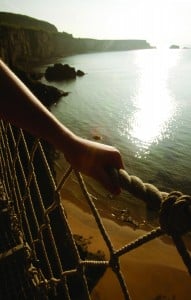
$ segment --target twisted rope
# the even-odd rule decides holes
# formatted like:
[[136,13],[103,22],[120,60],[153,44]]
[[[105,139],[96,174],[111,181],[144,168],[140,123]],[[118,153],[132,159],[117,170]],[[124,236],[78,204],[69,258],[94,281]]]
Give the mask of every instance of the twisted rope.
[[173,192],[168,195],[167,199],[163,202],[161,207],[159,219],[161,226],[162,230],[164,230],[167,234],[171,235],[172,238],[181,257],[188,270],[188,271],[191,276],[191,257],[185,246],[184,242],[181,238],[182,235],[187,233],[187,232],[191,231],[191,196],[186,195],[182,195],[182,193],[178,192]]
[[175,191],[170,193],[161,192],[153,185],[147,183],[143,183],[141,179],[135,176],[130,176],[126,171],[121,169],[118,174],[119,174],[119,180],[121,187],[131,193],[135,196],[143,200],[146,204],[147,208],[154,210],[159,210],[159,215],[160,227],[118,250],[115,255],[119,256],[124,254],[165,233],[171,236],[180,255],[184,263],[187,268],[190,275],[191,275],[191,257],[189,253],[186,248],[181,236],[191,231],[191,196],[184,195],[180,192]]
[[138,198],[139,198],[145,202],[148,209],[155,210],[159,210],[162,202],[168,195],[168,193],[159,191],[154,185],[148,183],[144,183],[141,179],[135,176],[130,176],[125,170],[121,169],[120,169],[118,173],[119,177],[119,182],[122,188],[126,190]]
[[153,230],[147,234],[144,235],[139,238],[138,238],[131,243],[128,244],[123,247],[117,251],[115,252],[115,256],[119,257],[120,256],[135,249],[144,244],[158,237],[159,237],[164,234],[160,227],[159,227],[154,230]]
[[83,178],[79,172],[75,172],[77,178],[80,185],[82,191],[87,201],[95,219],[98,227],[107,246],[110,253],[110,260],[109,264],[113,271],[116,275],[117,277],[122,290],[125,298],[125,300],[131,300],[126,283],[120,268],[119,263],[119,258],[114,255],[115,252],[114,247],[105,228],[103,223],[91,196],[88,191],[85,183],[83,179]]

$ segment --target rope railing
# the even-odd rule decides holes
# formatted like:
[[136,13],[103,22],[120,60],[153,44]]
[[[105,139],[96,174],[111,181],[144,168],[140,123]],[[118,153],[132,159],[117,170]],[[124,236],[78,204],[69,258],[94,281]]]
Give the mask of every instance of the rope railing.
[[[159,226],[133,241],[118,248],[113,245],[112,238],[104,224],[102,216],[96,206],[94,197],[89,193],[85,181],[80,173],[73,171],[70,166],[57,184],[51,165],[52,160],[49,156],[51,152],[48,145],[43,146],[41,141],[25,134],[21,129],[17,129],[1,121],[0,144],[0,158],[1,176],[0,181],[3,188],[3,196],[0,204],[0,220],[7,220],[7,228],[6,236],[11,237],[5,241],[1,240],[5,245],[1,247],[0,260],[0,267],[11,273],[11,267],[7,268],[7,264],[12,263],[11,257],[18,258],[18,278],[25,278],[19,281],[20,289],[20,295],[18,291],[18,282],[12,289],[12,294],[9,295],[9,289],[0,289],[0,293],[6,293],[6,299],[17,299],[18,295],[23,299],[30,299],[32,294],[38,299],[57,299],[80,300],[93,299],[90,293],[107,268],[111,269],[118,282],[124,299],[128,300],[132,299],[128,288],[128,284],[122,270],[120,260],[122,256],[155,239],[166,234],[172,237],[178,252],[191,276],[191,259],[190,254],[185,245],[182,236],[191,231],[191,197],[177,192],[168,193],[159,191],[154,185],[143,183],[141,179],[135,176],[131,176],[123,169],[113,175],[120,183],[121,187],[144,201],[148,209],[158,211],[159,215]],[[67,216],[61,194],[71,176],[75,176],[108,251],[109,257],[94,257],[90,259],[82,254],[82,249],[78,244]],[[11,242],[13,234],[19,237],[16,241]],[[93,281],[94,274],[98,274],[98,278]],[[10,274],[5,278],[6,284]],[[25,254],[20,255],[21,251]]]

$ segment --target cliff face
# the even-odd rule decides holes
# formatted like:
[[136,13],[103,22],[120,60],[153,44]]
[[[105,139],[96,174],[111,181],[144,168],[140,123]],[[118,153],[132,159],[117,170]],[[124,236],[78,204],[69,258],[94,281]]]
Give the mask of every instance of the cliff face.
[[31,26],[24,27],[20,26],[13,26],[13,24],[9,25],[0,23],[0,56],[5,62],[11,66],[20,65],[24,67],[30,66],[31,62],[43,63],[43,61],[50,60],[62,56],[80,53],[103,51],[118,51],[138,49],[148,49],[152,47],[144,40],[105,40],[83,39],[73,38],[70,34],[58,32],[56,29],[54,31],[54,26],[48,23],[47,28],[52,28],[52,30],[44,30],[46,27],[42,21],[43,25],[41,29],[38,19],[37,22],[38,26],[34,27],[34,18]]
[[123,51],[141,49],[148,49],[152,48],[146,40],[104,40],[86,39],[76,39],[76,45],[77,49],[80,49],[80,47],[83,52],[85,48],[88,51]]
[[24,62],[39,61],[42,59],[53,57],[55,54],[54,33],[44,31],[28,29],[11,27],[2,25],[0,28],[0,55],[4,61],[11,65],[23,64]]

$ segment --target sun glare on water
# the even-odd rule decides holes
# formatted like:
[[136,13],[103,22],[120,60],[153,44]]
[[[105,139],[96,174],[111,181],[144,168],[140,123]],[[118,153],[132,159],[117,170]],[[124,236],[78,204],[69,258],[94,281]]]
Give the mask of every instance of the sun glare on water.
[[152,143],[156,143],[168,135],[170,124],[176,112],[176,104],[173,97],[168,87],[168,81],[170,70],[177,64],[179,57],[178,53],[173,52],[173,50],[163,50],[159,51],[154,51],[150,53],[146,51],[143,59],[141,55],[137,54],[136,62],[139,70],[139,87],[135,96],[134,101],[135,109],[130,121],[129,132],[132,142],[135,143],[138,148],[137,155],[149,153],[149,148]]

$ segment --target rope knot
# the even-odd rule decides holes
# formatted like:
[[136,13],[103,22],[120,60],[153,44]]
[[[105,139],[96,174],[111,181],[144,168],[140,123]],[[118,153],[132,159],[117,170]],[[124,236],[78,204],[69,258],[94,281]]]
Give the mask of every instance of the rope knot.
[[109,262],[110,267],[111,267],[114,272],[118,272],[120,269],[119,259],[117,255],[116,257],[115,253],[111,258]]
[[191,230],[191,196],[186,195],[182,195],[182,193],[178,192],[173,192],[168,195],[168,196],[164,202],[163,202],[161,207],[159,220],[160,220],[161,229],[171,236],[179,235],[179,236],[184,234]]

